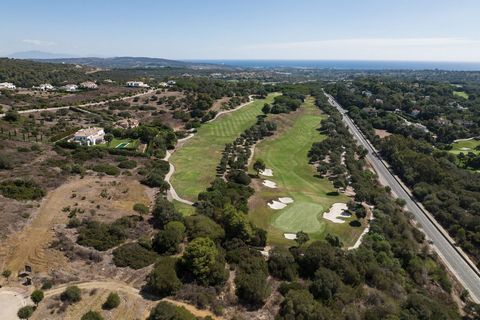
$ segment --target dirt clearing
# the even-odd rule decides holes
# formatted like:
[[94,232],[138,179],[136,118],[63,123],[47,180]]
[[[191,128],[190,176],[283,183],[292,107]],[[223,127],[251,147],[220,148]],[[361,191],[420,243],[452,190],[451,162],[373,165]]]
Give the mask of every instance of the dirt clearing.
[[106,177],[87,176],[82,179],[77,177],[48,193],[46,197],[42,200],[38,211],[30,223],[21,231],[12,235],[4,241],[0,247],[0,266],[12,270],[13,276],[27,264],[31,265],[35,273],[48,272],[66,264],[66,259],[61,252],[49,248],[50,243],[54,240],[54,227],[59,224],[63,225],[67,223],[69,215],[74,212],[79,219],[91,217],[101,221],[110,221],[125,215],[134,214],[133,205],[138,202],[150,206],[150,200],[143,186],[133,178],[125,177],[114,178]]

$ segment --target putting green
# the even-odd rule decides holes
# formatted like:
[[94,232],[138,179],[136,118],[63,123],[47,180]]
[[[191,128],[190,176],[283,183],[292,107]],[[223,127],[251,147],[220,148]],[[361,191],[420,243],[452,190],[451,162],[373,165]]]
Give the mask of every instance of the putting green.
[[308,202],[300,202],[297,197],[294,203],[284,208],[278,216],[272,221],[272,225],[286,232],[291,232],[295,233],[298,231],[303,231],[309,233],[313,233],[321,231],[324,229],[324,224],[320,223],[318,216],[325,211],[325,208],[319,204]]
[[452,148],[449,153],[457,154],[464,153],[465,155],[471,152],[475,154],[480,154],[480,150],[476,150],[476,149],[480,144],[480,140],[475,139],[471,139],[469,140],[465,140],[452,143]]
[[459,97],[463,98],[467,100],[469,99],[469,95],[466,92],[462,91],[453,91],[453,95]]
[[271,94],[264,99],[260,99],[253,102],[238,110],[224,114],[212,122],[202,125],[198,130],[194,137],[188,140],[183,146],[173,153],[170,161],[175,167],[175,172],[172,177],[171,182],[177,193],[181,197],[194,202],[197,198],[198,194],[206,189],[214,179],[216,174],[216,167],[220,161],[222,152],[226,144],[234,141],[242,132],[255,123],[258,115],[262,114],[261,109],[265,103],[271,103],[276,94]]
[[[363,228],[351,228],[348,223],[340,224],[335,224],[323,219],[322,214],[329,209],[331,205],[337,202],[346,203],[349,198],[344,195],[328,195],[328,193],[336,191],[328,180],[315,177],[316,169],[308,163],[308,153],[313,143],[320,141],[325,138],[318,130],[321,120],[325,117],[315,105],[313,98],[308,98],[299,110],[290,114],[270,115],[269,118],[277,123],[279,127],[275,135],[259,142],[255,148],[254,161],[259,158],[265,161],[266,167],[273,170],[273,177],[261,177],[254,182],[256,192],[249,202],[250,210],[249,216],[254,223],[268,231],[269,243],[274,244],[287,243],[291,240],[284,239],[283,233],[307,232],[312,239],[322,239],[327,232],[337,234],[347,246],[356,240],[355,234],[360,234]],[[274,210],[268,207],[267,203],[280,197],[291,197],[294,202],[279,210]],[[278,184],[276,189],[265,187],[261,182],[265,179],[270,180]],[[251,173],[255,172],[250,167]]]

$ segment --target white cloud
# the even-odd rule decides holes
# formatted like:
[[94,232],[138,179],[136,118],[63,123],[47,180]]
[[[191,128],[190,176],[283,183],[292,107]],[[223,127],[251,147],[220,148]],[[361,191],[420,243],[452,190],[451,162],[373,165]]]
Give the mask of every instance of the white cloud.
[[51,46],[55,44],[55,43],[51,41],[47,41],[35,39],[25,39],[21,41],[28,44],[30,44],[38,46]]
[[265,43],[249,45],[237,48],[236,52],[241,58],[288,59],[325,59],[340,60],[344,59],[357,60],[407,60],[430,61],[480,61],[480,40],[461,38],[439,37],[435,38],[369,38],[339,39],[312,41],[276,43]]

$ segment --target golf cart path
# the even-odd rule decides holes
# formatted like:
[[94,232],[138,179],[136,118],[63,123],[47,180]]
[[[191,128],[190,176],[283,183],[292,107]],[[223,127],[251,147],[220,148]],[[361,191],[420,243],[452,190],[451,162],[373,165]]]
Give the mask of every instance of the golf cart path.
[[[164,180],[169,184],[170,188],[167,192],[167,198],[170,200],[174,200],[182,203],[191,206],[195,203],[186,199],[181,198],[177,193],[171,182],[171,178],[175,172],[175,168],[173,164],[169,160],[172,154],[177,150],[182,147],[185,142],[190,139],[194,137],[193,132],[186,137],[178,140],[176,146],[171,152],[167,150],[165,156],[163,160],[169,162],[169,171],[165,176]],[[218,112],[214,118],[205,123],[209,123],[212,122],[222,115],[237,111],[242,108],[254,102],[253,96],[251,94],[249,97],[249,101],[243,104],[242,104],[235,108]]]

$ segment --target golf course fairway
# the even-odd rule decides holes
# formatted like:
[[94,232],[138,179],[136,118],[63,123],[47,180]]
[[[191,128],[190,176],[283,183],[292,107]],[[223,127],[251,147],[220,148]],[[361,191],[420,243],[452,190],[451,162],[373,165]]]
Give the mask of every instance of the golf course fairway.
[[216,168],[221,158],[222,152],[226,144],[232,142],[246,129],[255,124],[258,115],[262,114],[261,110],[265,103],[271,103],[276,94],[270,94],[264,99],[259,99],[237,110],[230,113],[225,113],[212,122],[203,124],[198,130],[194,137],[190,139],[180,148],[174,152],[170,159],[175,168],[175,172],[171,178],[171,182],[177,193],[181,198],[196,202],[198,194],[206,189],[214,179],[216,174]]
[[[336,194],[332,183],[328,180],[315,177],[316,169],[308,163],[308,153],[313,143],[326,138],[317,130],[320,126],[320,121],[325,117],[314,104],[314,99],[309,97],[298,110],[289,114],[269,115],[269,119],[277,123],[278,129],[275,135],[259,142],[255,147],[254,158],[250,166],[250,172],[254,173],[252,165],[256,159],[262,159],[265,163],[267,168],[272,169],[274,176],[266,177],[260,175],[258,179],[254,179],[255,194],[250,198],[249,205],[250,211],[249,216],[254,223],[268,231],[268,243],[273,244],[289,243],[282,234],[303,231],[308,233],[311,239],[322,239],[328,232],[339,236],[346,245],[353,244],[364,228],[352,228],[348,223],[351,219],[346,219],[346,223],[336,224],[322,218],[323,212],[328,211],[332,204],[341,202],[346,203],[350,199],[342,194]],[[287,205],[283,209],[275,210],[269,207],[267,203],[282,197],[290,197],[295,201]],[[278,188],[270,188],[261,184],[265,179],[275,182]]]

